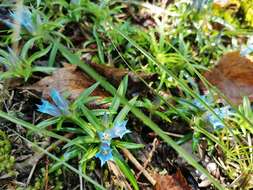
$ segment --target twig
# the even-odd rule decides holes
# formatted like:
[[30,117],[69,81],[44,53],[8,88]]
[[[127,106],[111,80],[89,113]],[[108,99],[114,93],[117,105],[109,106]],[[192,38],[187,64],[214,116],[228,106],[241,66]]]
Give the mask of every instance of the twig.
[[148,164],[150,163],[156,148],[157,143],[158,141],[156,137],[153,141],[152,146],[152,148],[148,156],[148,158],[145,162],[143,166],[143,168],[144,169],[139,171],[139,172],[136,176],[137,180],[143,172],[143,170],[145,170]]
[[123,152],[126,157],[129,158],[129,159],[135,166],[138,170],[142,171],[143,174],[149,181],[153,186],[157,183],[156,182],[153,178],[143,167],[136,159],[131,153],[131,152],[126,149],[122,149]]
[[49,161],[47,155],[46,158],[46,165],[45,178],[45,190],[49,190],[48,185],[48,169]]

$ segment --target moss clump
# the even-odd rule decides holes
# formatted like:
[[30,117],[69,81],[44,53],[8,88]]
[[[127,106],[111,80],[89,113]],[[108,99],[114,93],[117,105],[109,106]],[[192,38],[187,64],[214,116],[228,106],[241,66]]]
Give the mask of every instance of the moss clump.
[[14,170],[13,172],[13,167],[15,162],[15,158],[12,156],[11,155],[11,144],[7,136],[4,132],[0,130],[0,174],[8,174],[10,176],[16,175],[15,174]]
[[214,3],[213,6],[213,13],[214,15],[222,18],[227,22],[232,25],[236,26],[240,26],[242,24],[247,25],[245,26],[253,27],[253,1],[251,0],[229,0],[225,3]]
[[253,27],[253,1],[251,0],[243,0],[241,4],[241,6],[244,12],[245,18],[244,18],[248,25],[252,27]]

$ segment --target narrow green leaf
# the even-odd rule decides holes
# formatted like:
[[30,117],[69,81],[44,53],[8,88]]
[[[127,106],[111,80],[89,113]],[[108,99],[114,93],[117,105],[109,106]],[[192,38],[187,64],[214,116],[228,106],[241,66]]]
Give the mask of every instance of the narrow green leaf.
[[[116,123],[123,121],[126,117],[131,109],[132,108],[127,105],[126,104],[120,112],[119,112],[114,120],[114,125],[116,125]],[[135,103],[138,97],[137,95],[136,97],[132,98],[129,102],[129,103],[132,107]]]
[[125,161],[122,160],[116,152],[113,156],[115,162],[118,166],[122,172],[130,182],[135,190],[139,190],[139,189],[136,179],[134,175],[131,171],[128,166],[125,162]]
[[138,144],[136,143],[126,142],[117,140],[113,140],[115,141],[112,141],[112,144],[119,148],[134,149],[138,149],[146,147],[142,144]]
[[[117,93],[118,94],[122,96],[125,96],[127,88],[128,80],[128,76],[126,75],[118,88]],[[117,112],[118,108],[119,110],[120,102],[120,98],[118,96],[114,96],[111,106],[110,105],[110,110],[114,112]]]
[[85,100],[86,98],[87,100],[88,96],[90,96],[93,91],[98,87],[99,83],[98,82],[94,84],[88,88],[85,89],[74,102],[73,105],[74,109],[75,108],[81,105]]
[[93,30],[93,35],[95,38],[97,45],[98,53],[100,60],[102,64],[105,64],[104,54],[103,51],[103,47],[100,39],[99,38],[98,34],[97,33],[97,29],[96,25],[94,25]]
[[56,44],[54,44],[50,53],[49,58],[48,65],[49,67],[53,67],[55,62],[55,60],[57,53],[58,49]]

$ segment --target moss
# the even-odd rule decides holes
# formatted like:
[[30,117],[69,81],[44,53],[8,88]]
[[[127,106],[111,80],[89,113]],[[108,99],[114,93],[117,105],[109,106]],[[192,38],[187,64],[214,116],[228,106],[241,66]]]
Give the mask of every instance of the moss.
[[15,174],[14,170],[13,172],[13,167],[15,162],[15,158],[12,156],[11,155],[11,148],[12,150],[11,144],[7,136],[4,132],[0,130],[0,174],[3,173],[8,174],[10,176],[16,175]]
[[[228,0],[227,3],[223,4],[219,3],[214,3],[213,6],[213,14],[216,16],[223,18],[225,21],[234,26],[240,26],[240,24],[243,24],[250,27],[253,27],[253,1],[251,0],[241,0],[243,1],[237,0]],[[242,12],[242,14],[243,15],[238,16],[240,12]]]
[[253,1],[251,0],[243,0],[241,4],[241,6],[244,12],[245,17],[244,18],[246,22],[249,26],[253,27]]

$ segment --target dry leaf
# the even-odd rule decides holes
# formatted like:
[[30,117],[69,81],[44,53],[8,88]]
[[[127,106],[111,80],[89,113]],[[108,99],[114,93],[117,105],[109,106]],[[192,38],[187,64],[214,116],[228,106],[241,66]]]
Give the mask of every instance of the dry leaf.
[[217,66],[216,66],[210,71],[205,73],[204,75],[209,82],[223,92],[233,103],[238,104],[242,102],[242,97],[247,95],[252,102],[253,98],[253,62],[249,59],[240,55],[241,54],[237,51],[231,52],[224,55],[220,60]]
[[186,180],[179,169],[178,169],[176,173],[172,175],[162,175],[156,174],[153,176],[156,181],[157,182],[155,186],[155,190],[191,190],[191,189]]
[[[77,69],[77,67],[73,65],[68,64],[64,64],[64,68],[60,68],[53,72],[52,76],[49,76],[45,77],[31,86],[25,87],[27,89],[32,89],[42,93],[42,97],[48,99],[49,99],[50,95],[50,90],[54,88],[55,89],[57,89],[61,94],[61,92],[65,92],[69,93],[69,99],[71,100],[75,100],[85,89],[89,87],[93,84],[95,83],[95,81],[81,71]],[[101,99],[109,96],[109,94],[102,89],[98,87],[93,91],[92,95],[101,97]]]
[[129,79],[128,88],[128,94],[139,92],[138,93],[147,91],[148,90],[147,86],[143,83],[141,79],[145,80],[148,84],[148,82],[156,80],[157,77],[156,74],[152,74],[140,73],[137,74],[126,69],[117,68],[104,65],[100,64],[93,63],[89,63],[89,65],[101,75],[108,79],[111,83],[117,86],[119,85],[122,80],[124,76],[128,75]]

